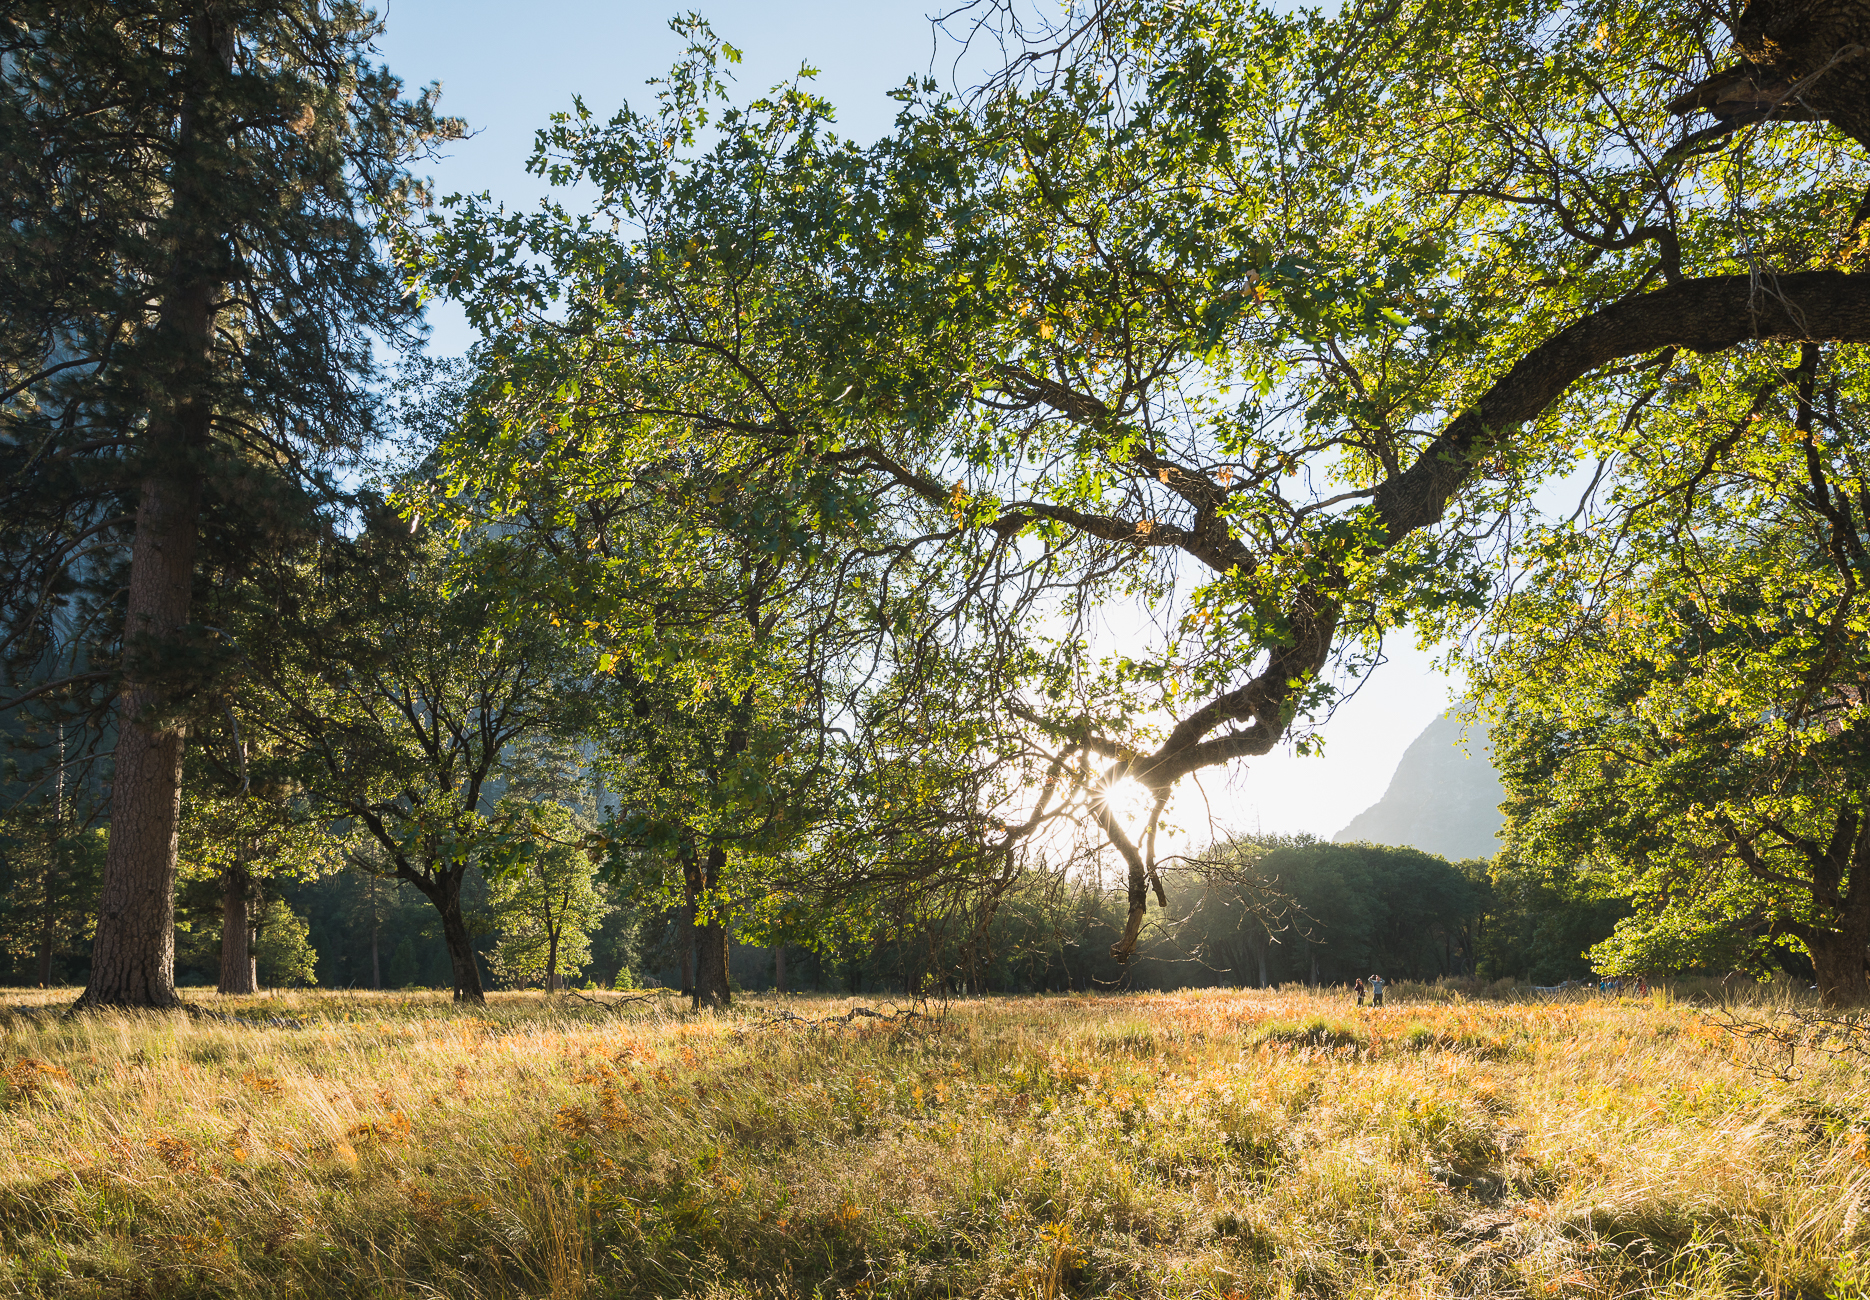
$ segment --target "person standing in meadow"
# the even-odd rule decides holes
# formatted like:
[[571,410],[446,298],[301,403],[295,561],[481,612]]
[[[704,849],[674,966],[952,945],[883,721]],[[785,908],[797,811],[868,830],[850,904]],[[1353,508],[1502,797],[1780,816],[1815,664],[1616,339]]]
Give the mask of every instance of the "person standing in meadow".
[[1357,1005],[1361,1007],[1365,1004],[1366,990],[1366,985],[1364,980],[1360,977],[1355,981],[1354,990],[1356,994]]
[[1383,997],[1384,981],[1380,975],[1372,975],[1369,986],[1372,996],[1372,1007],[1379,1007],[1383,1006]]

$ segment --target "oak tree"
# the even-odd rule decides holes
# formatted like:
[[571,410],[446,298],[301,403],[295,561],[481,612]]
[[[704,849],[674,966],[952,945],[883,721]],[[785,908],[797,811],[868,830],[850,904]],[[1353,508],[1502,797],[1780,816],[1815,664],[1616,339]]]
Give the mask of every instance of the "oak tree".
[[[960,96],[912,81],[894,134],[865,148],[833,136],[827,107],[794,84],[744,108],[720,106],[722,47],[704,32],[654,109],[599,122],[579,105],[544,132],[534,166],[556,183],[586,182],[591,208],[522,217],[470,202],[421,252],[416,272],[437,290],[461,294],[488,335],[490,416],[449,447],[458,477],[495,502],[686,453],[787,464],[801,526],[826,553],[890,554],[878,592],[924,592],[917,644],[944,654],[875,657],[865,700],[916,699],[929,719],[968,728],[960,764],[1010,762],[1030,815],[991,815],[977,785],[921,791],[985,862],[1013,863],[1064,807],[1082,815],[1125,863],[1128,919],[1115,953],[1134,952],[1151,895],[1165,903],[1156,831],[1182,778],[1293,744],[1305,750],[1341,689],[1380,663],[1383,638],[1406,626],[1427,637],[1466,627],[1490,602],[1538,489],[1664,416],[1693,451],[1719,456],[1724,425],[1697,417],[1696,386],[1785,362],[1787,348],[1834,344],[1846,372],[1870,333],[1870,279],[1858,273],[1866,137],[1857,100],[1860,5],[1814,12],[1757,2],[1730,32],[1701,8],[1418,1],[1280,16],[1230,3],[1096,5],[1035,33],[984,7],[1020,53],[1000,75]],[[1093,635],[1114,602],[1132,602],[1151,630],[1113,649]],[[903,728],[888,747],[940,766],[945,750]]]

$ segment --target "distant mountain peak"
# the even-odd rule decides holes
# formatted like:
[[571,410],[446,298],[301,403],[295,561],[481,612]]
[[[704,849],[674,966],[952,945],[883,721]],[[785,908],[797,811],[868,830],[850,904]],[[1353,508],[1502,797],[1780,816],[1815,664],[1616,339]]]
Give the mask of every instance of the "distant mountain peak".
[[1362,842],[1413,847],[1451,860],[1492,857],[1499,847],[1496,836],[1504,821],[1498,807],[1505,794],[1490,758],[1484,728],[1476,726],[1462,747],[1463,725],[1450,713],[1443,713],[1408,746],[1383,797],[1332,837],[1335,843]]

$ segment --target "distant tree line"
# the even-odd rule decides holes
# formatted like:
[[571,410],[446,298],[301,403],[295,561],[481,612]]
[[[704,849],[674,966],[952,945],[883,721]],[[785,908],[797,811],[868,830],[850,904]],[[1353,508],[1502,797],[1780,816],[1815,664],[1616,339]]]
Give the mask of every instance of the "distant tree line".
[[[1387,979],[1433,981],[1447,976],[1544,984],[1590,976],[1589,953],[1631,909],[1623,901],[1577,897],[1502,858],[1453,863],[1410,848],[1334,843],[1298,836],[1239,838],[1213,846],[1207,867],[1177,874],[1170,908],[1144,933],[1138,957],[1121,964],[1109,952],[1126,919],[1123,905],[1091,881],[1036,871],[1003,897],[968,955],[952,932],[908,931],[776,946],[730,938],[727,960],[732,985],[749,990],[955,994],[1225,986],[1336,985],[1380,972]],[[262,903],[255,951],[261,987],[313,984],[329,988],[451,987],[453,966],[439,916],[415,890],[352,870],[271,885]],[[682,907],[643,907],[620,896],[584,914],[559,972],[572,985],[684,987]],[[60,931],[49,968],[42,964],[24,858],[8,852],[0,883],[11,902],[1,921],[0,982],[83,982],[88,946],[81,923]],[[220,969],[221,894],[218,879],[202,875],[180,893],[177,974],[183,985],[214,984]],[[509,933],[485,878],[469,871],[461,893],[475,961],[491,987],[540,987],[536,969],[501,979],[498,950]],[[81,896],[68,909],[75,923],[95,901]]]

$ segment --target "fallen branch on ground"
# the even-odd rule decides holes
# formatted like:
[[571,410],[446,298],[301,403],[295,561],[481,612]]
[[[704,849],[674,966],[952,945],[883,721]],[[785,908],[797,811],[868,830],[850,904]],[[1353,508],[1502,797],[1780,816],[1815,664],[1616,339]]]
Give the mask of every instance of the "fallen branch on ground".
[[886,1013],[867,1007],[855,1007],[841,1015],[833,1015],[815,1019],[802,1016],[789,1010],[772,1013],[754,1024],[753,1028],[766,1028],[787,1025],[798,1025],[812,1031],[832,1027],[844,1027],[861,1018],[891,1023],[905,1024],[913,1020],[932,1020],[937,1018],[911,1008],[906,1008]]

